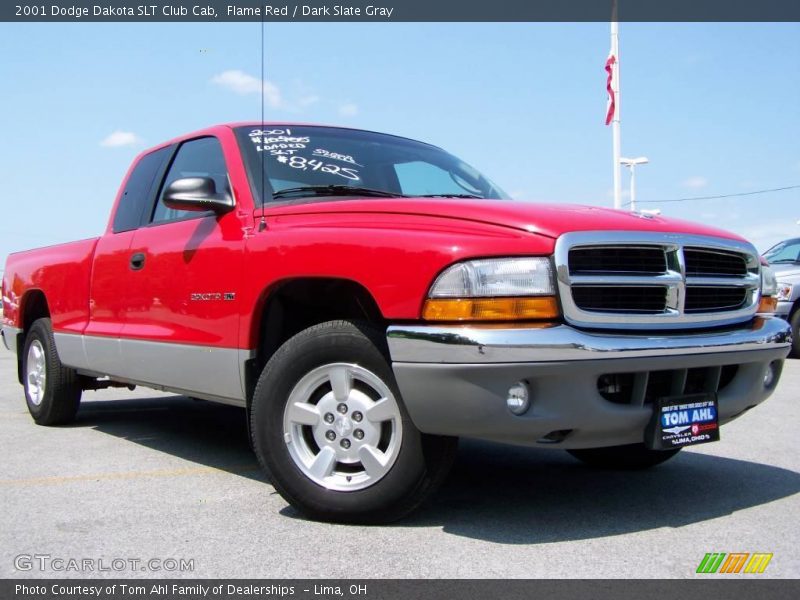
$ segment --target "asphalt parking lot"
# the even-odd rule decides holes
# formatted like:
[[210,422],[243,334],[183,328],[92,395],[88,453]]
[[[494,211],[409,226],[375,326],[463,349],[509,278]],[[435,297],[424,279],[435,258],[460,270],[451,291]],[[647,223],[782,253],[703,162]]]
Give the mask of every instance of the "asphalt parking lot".
[[775,555],[762,577],[800,577],[800,443],[800,360],[788,361],[778,391],[769,401],[723,429],[721,442],[689,450],[652,471],[633,473],[597,472],[583,466],[561,451],[523,449],[476,442],[463,442],[456,466],[444,488],[426,508],[401,523],[386,527],[339,526],[306,521],[291,509],[264,479],[247,444],[242,410],[141,389],[87,392],[76,425],[60,428],[38,427],[29,418],[15,373],[14,356],[0,351],[0,449],[3,458],[0,483],[0,577],[77,577],[93,573],[15,568],[15,558],[20,554],[109,561],[116,559],[194,559],[194,572],[177,573],[105,572],[107,576],[265,577],[269,578],[490,577],[682,578],[695,576],[696,567],[706,552],[769,552]]

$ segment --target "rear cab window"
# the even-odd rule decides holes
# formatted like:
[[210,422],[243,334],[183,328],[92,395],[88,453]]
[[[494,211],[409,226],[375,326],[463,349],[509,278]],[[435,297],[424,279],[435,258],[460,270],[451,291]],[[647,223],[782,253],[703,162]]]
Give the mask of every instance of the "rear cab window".
[[171,148],[165,147],[142,156],[133,169],[126,182],[125,187],[117,207],[112,226],[113,233],[119,233],[136,229],[143,224],[146,208],[150,206],[156,180],[170,154]]

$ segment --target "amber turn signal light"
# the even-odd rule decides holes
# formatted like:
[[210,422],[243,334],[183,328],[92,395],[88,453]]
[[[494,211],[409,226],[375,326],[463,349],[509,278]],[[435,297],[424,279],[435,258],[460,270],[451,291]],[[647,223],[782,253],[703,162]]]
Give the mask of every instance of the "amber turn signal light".
[[773,296],[762,296],[760,300],[758,309],[758,313],[773,313],[776,311],[778,302],[777,298]]
[[423,319],[431,321],[501,321],[557,319],[560,315],[558,304],[554,296],[535,297],[474,298],[436,298],[426,300],[422,313]]

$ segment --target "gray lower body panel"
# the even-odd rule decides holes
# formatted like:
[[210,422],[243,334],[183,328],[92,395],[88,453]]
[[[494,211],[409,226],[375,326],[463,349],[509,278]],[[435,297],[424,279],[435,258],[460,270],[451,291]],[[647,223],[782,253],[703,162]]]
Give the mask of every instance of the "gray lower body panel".
[[60,333],[54,333],[59,358],[66,365],[88,374],[109,377],[115,380],[236,405],[245,406],[244,379],[244,363],[252,357],[252,352],[245,350],[97,336],[88,336]]
[[21,329],[11,326],[3,325],[0,332],[0,336],[6,349],[16,354],[18,350],[18,337],[21,333]]
[[[412,337],[392,337],[393,332],[407,330],[390,328],[389,337],[392,356],[401,355],[407,360],[394,360],[393,368],[404,402],[415,425],[425,433],[470,437],[524,445],[548,445],[560,448],[589,448],[643,442],[645,429],[652,415],[652,404],[644,402],[644,391],[638,400],[627,404],[611,401],[600,392],[598,382],[602,376],[624,374],[646,381],[652,374],[669,370],[679,382],[677,393],[683,393],[687,371],[701,369],[716,376],[718,385],[721,368],[735,366],[735,373],[718,391],[720,423],[727,422],[768,398],[778,381],[783,359],[788,355],[790,340],[786,323],[778,319],[765,319],[753,323],[751,328],[740,331],[740,344],[732,337],[726,338],[732,345],[715,347],[706,341],[702,351],[663,350],[655,356],[651,342],[643,341],[641,354],[636,352],[635,336],[626,335],[618,359],[612,346],[613,335],[597,336],[578,331],[566,332],[568,339],[576,341],[586,334],[586,343],[568,347],[562,346],[544,329],[530,329],[527,336],[515,331],[511,336],[522,344],[509,348],[498,345],[489,347],[464,343],[467,336],[480,337],[480,332],[454,337],[442,336],[441,328],[431,328],[432,337],[426,336],[423,327],[417,327]],[[526,382],[530,391],[531,407],[521,416],[513,415],[506,406],[507,390],[518,381]],[[519,357],[527,354],[537,359],[518,362],[491,362],[492,358],[505,355]],[[415,347],[424,349],[422,353],[430,362],[410,362]],[[592,352],[590,341],[598,342],[603,336],[606,340],[603,352]],[[764,382],[768,367],[776,370],[773,382],[767,387]],[[473,356],[473,362],[450,362],[466,355]],[[490,333],[494,340],[505,337],[495,329]],[[760,344],[756,339],[759,330],[763,335]],[[484,363],[474,359],[482,356],[487,359]],[[684,337],[679,346],[688,345]]]

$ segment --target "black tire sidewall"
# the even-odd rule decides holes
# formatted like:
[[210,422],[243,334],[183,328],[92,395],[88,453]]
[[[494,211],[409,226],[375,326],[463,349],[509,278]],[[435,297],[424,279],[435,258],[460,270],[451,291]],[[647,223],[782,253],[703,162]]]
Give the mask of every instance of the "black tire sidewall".
[[[405,513],[415,493],[424,483],[426,468],[421,435],[411,421],[404,407],[390,367],[373,332],[349,323],[324,323],[302,332],[287,342],[272,358],[263,371],[254,395],[252,412],[253,442],[257,456],[270,475],[276,488],[291,503],[309,515],[328,519],[365,522],[390,520]],[[326,364],[342,362],[357,364],[378,376],[392,391],[400,409],[402,421],[402,434],[400,451],[390,471],[373,485],[361,490],[344,492],[329,490],[308,479],[300,470],[290,455],[284,439],[283,423],[285,405],[295,384],[310,371]]]
[[[26,403],[30,413],[36,423],[42,425],[57,425],[71,422],[74,418],[80,404],[81,392],[80,386],[76,383],[74,371],[63,366],[58,356],[49,318],[41,318],[34,322],[26,336],[23,348],[23,384]],[[29,348],[37,339],[43,348],[46,378],[44,393],[41,403],[37,406],[31,401],[27,385],[27,365]]]
[[791,353],[794,358],[800,358],[800,305],[794,311],[789,320],[791,326],[793,339],[792,346],[792,351]]

